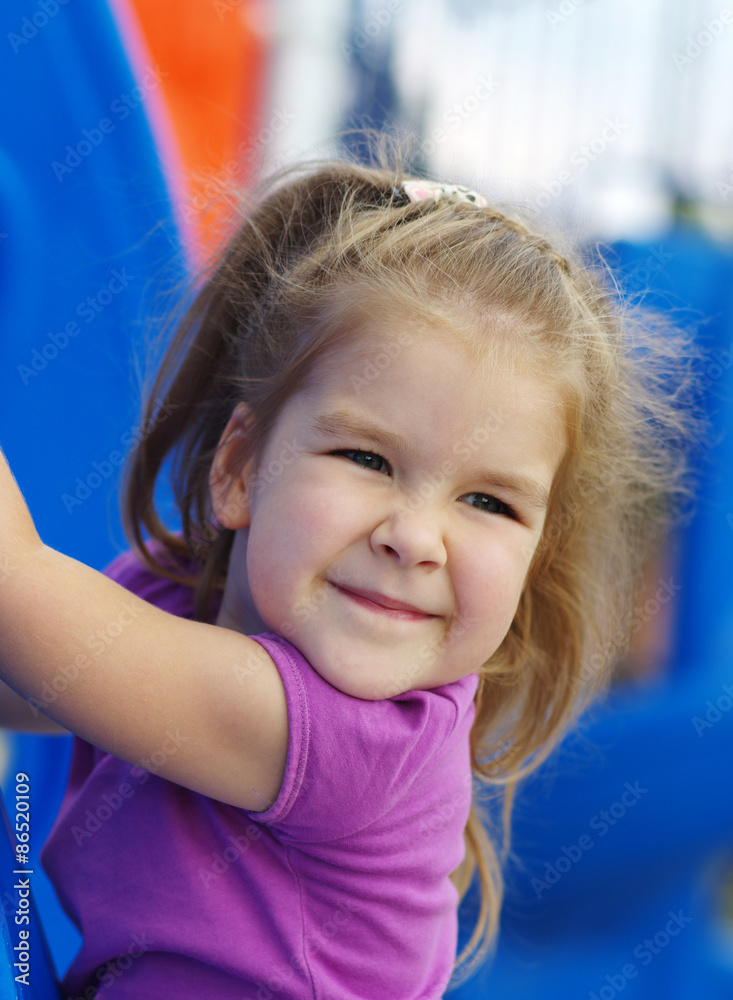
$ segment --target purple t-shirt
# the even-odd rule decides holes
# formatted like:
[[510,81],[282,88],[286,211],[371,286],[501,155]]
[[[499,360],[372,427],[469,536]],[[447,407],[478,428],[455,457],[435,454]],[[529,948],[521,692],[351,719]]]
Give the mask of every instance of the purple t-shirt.
[[[41,858],[65,909],[83,935],[83,944],[63,981],[65,996],[89,998],[94,995],[111,1000],[194,1000],[316,1000],[438,1000],[448,983],[457,948],[457,893],[448,877],[464,856],[463,833],[471,801],[469,740],[478,675],[426,691],[413,691],[383,701],[366,701],[343,694],[323,680],[291,643],[271,633],[255,637],[272,655],[284,683],[289,719],[289,745],[284,780],[277,800],[261,813],[226,805],[155,775],[164,760],[186,739],[173,725],[161,735],[160,748],[136,767],[75,738],[69,786]],[[193,612],[193,590],[154,575],[130,552],[109,565],[105,574],[164,610],[188,618]]]

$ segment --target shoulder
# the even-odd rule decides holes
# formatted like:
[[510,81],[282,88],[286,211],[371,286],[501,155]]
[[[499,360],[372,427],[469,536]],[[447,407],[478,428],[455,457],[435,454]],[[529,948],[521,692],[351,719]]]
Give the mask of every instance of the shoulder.
[[464,756],[474,715],[473,699],[478,682],[476,675],[430,690],[408,692],[391,699],[368,701],[349,696],[328,683],[289,641],[272,633],[254,637],[270,654],[280,674],[286,696],[290,728],[290,743],[286,771],[278,799],[257,819],[278,825],[302,841],[335,839],[365,828],[394,807],[422,774],[445,775],[444,767],[450,759]]
[[413,691],[398,696],[393,700],[398,701],[402,699],[416,701],[424,705],[427,711],[440,711],[453,718],[456,724],[468,714],[473,715],[475,695],[479,685],[479,675],[474,673],[453,682],[429,689]]
[[437,766],[453,755],[458,747],[466,747],[475,716],[475,697],[479,679],[477,674],[470,674],[462,679],[433,688],[406,692],[386,702],[392,707],[389,719],[389,730],[412,750],[406,770],[414,774]]
[[346,694],[321,677],[316,666],[310,663],[295,646],[282,636],[268,633],[252,637],[268,651],[290,689],[289,700],[299,700],[304,711],[329,718],[332,724],[328,731],[320,729],[317,734],[320,738],[327,738],[328,733],[335,733],[337,737],[357,734],[361,745],[378,743],[395,745],[406,742],[414,747],[418,742],[424,750],[429,746],[438,747],[455,730],[472,724],[475,712],[474,698],[478,685],[478,675],[472,674],[457,681],[430,689],[409,691],[389,699],[365,700]]

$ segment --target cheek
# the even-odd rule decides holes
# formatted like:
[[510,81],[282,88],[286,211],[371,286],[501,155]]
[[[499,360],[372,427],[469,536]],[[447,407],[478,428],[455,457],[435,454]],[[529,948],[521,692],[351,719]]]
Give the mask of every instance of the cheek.
[[274,518],[265,516],[254,519],[250,529],[247,565],[250,585],[256,599],[266,595],[270,597],[288,589],[292,581],[298,577],[298,569],[302,561],[302,549],[306,536],[299,530],[292,517]]
[[298,488],[295,484],[292,489],[284,488],[274,492],[254,508],[248,544],[248,569],[253,590],[269,600],[291,596],[293,588],[308,582],[320,574],[338,552],[349,536],[349,525],[343,508],[324,492]]
[[305,558],[317,560],[319,555],[327,558],[366,532],[369,522],[369,503],[366,496],[342,481],[337,474],[338,469],[324,464],[307,470],[288,488],[280,490],[270,498],[265,515],[265,528],[272,537],[284,541],[295,558],[299,553]]
[[512,621],[522,592],[529,562],[517,548],[500,544],[475,546],[465,550],[462,558],[457,564],[454,583],[458,600],[459,616],[476,621],[480,630],[486,633],[505,633]]

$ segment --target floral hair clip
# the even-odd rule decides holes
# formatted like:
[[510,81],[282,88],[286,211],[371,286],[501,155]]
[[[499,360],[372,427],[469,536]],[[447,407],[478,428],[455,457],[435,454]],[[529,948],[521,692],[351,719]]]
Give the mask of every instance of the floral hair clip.
[[487,207],[487,201],[481,194],[460,185],[418,180],[419,181],[407,181],[402,184],[401,189],[410,201],[414,203],[426,200],[431,200],[437,203],[444,199],[457,202],[471,203],[483,208]]

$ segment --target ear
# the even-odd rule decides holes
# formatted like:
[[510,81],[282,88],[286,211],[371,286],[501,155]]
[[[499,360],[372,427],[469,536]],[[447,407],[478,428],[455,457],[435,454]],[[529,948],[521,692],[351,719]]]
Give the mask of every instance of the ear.
[[218,444],[209,478],[209,484],[214,514],[223,527],[233,530],[249,526],[251,512],[249,483],[253,460],[249,459],[244,467],[237,468],[237,455],[241,454],[242,442],[246,437],[251,418],[251,412],[247,403],[238,403],[234,410]]

